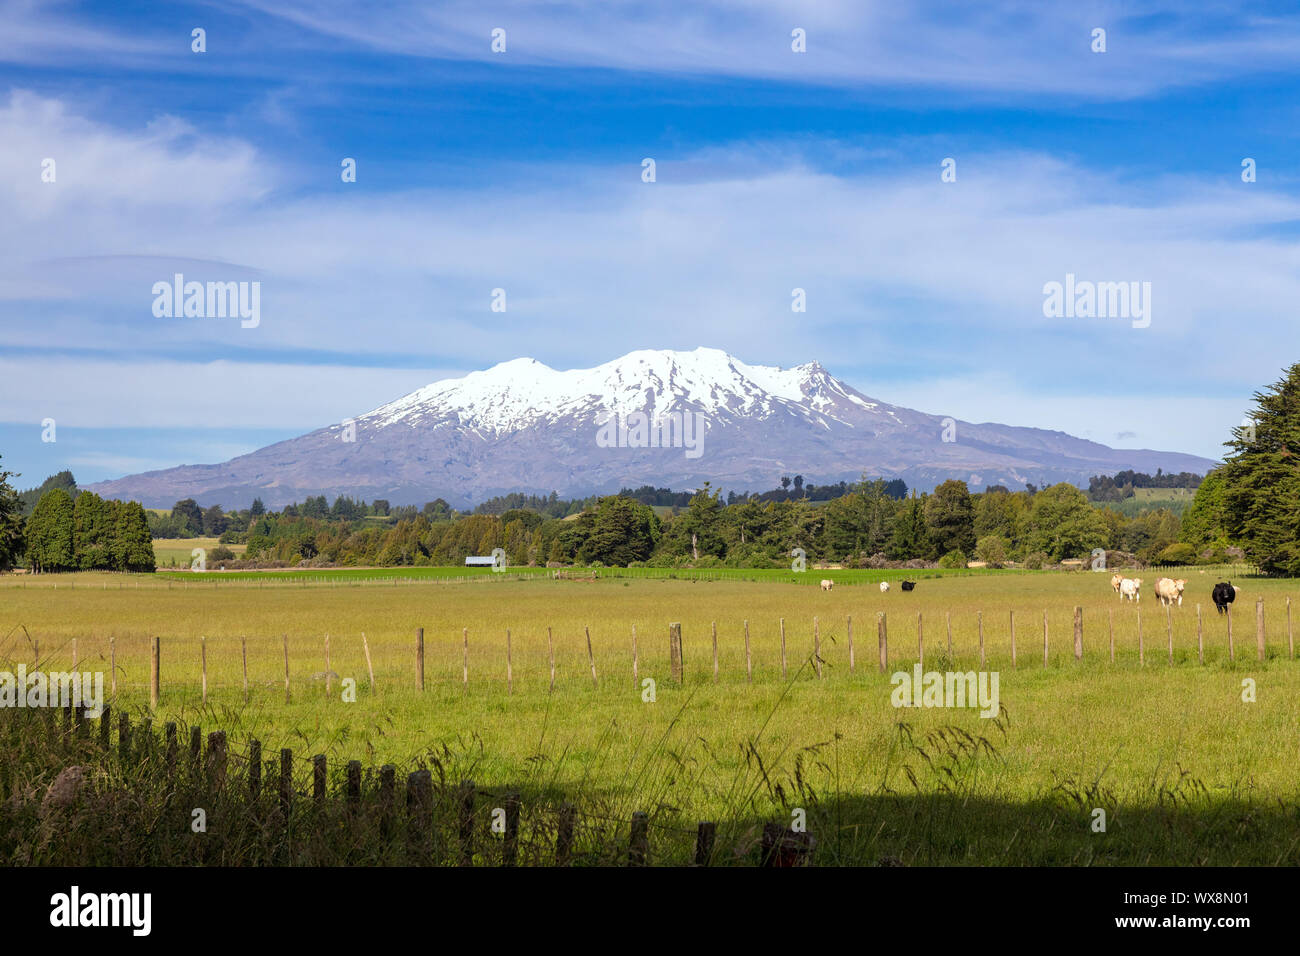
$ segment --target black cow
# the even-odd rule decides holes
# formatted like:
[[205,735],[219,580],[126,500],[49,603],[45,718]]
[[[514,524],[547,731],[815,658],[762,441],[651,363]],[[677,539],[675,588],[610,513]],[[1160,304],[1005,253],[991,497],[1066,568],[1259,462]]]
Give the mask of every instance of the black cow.
[[901,582],[901,587],[903,591],[911,591],[916,587],[915,582],[905,580]]
[[1216,606],[1218,613],[1223,614],[1227,612],[1228,605],[1235,601],[1236,589],[1228,582],[1220,582],[1215,585],[1212,592],[1212,599]]

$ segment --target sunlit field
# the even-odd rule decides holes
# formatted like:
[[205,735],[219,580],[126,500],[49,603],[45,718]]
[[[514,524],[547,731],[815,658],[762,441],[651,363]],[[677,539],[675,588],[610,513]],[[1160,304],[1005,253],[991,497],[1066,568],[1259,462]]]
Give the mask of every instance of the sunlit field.
[[[345,582],[347,578],[281,581],[88,574],[4,579],[1,660],[59,670],[78,660],[81,669],[116,671],[116,707],[144,717],[149,711],[150,638],[161,638],[161,700],[154,718],[261,739],[264,748],[411,767],[431,754],[475,781],[602,798],[627,811],[645,809],[687,827],[699,819],[787,815],[796,806],[822,807],[819,825],[834,829],[840,861],[1055,863],[1116,862],[1300,863],[1296,767],[1300,752],[1300,668],[1292,657],[1288,600],[1300,596],[1296,583],[1245,577],[1242,569],[1190,569],[1183,606],[1164,610],[1152,592],[1156,574],[1145,572],[1141,604],[1119,600],[1106,573],[986,572],[927,578],[915,571],[916,591],[900,591],[901,572],[871,572],[892,582],[884,595],[874,583],[842,584],[831,591],[785,581],[513,578],[486,574],[459,580]],[[890,676],[924,659],[924,670],[981,670],[980,629],[986,670],[998,672],[1001,716],[984,720],[974,708],[894,708]],[[1215,613],[1209,590],[1227,575],[1243,588],[1230,619]],[[670,675],[669,623],[681,623],[686,677],[680,687]],[[1256,598],[1264,599],[1265,661],[1257,660]],[[418,690],[415,629],[424,628],[425,689]],[[1082,607],[1083,660],[1074,659],[1074,606]],[[878,622],[885,613],[888,665],[881,673]],[[1089,829],[1095,807],[1110,814],[1106,834]],[[345,681],[355,682],[355,702],[344,701]],[[1242,700],[1247,678],[1255,701]]]

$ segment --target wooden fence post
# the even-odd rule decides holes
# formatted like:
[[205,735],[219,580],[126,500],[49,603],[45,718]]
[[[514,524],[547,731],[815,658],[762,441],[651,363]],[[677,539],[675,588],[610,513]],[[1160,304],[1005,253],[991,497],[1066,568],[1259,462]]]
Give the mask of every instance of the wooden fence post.
[[190,772],[193,776],[197,776],[199,772],[202,754],[202,734],[201,727],[196,726],[191,728],[189,754],[189,762]]
[[596,666],[594,660],[594,655],[588,626],[584,626],[584,630],[589,659],[590,668],[594,689],[598,688]]
[[636,867],[645,866],[647,862],[648,852],[648,815],[642,811],[637,811],[632,814],[629,848],[628,865]]
[[716,839],[716,823],[709,821],[701,821],[697,827],[697,835],[694,862],[696,866],[707,867],[711,860]]
[[984,635],[982,625],[982,611],[977,611],[977,622],[980,668],[982,671],[985,667],[985,658]]
[[711,626],[712,634],[713,668],[713,677],[714,683],[718,683],[719,677],[718,642],[716,621],[713,621]]
[[244,700],[247,704],[249,700],[249,692],[247,662],[247,655],[246,636],[241,637],[241,655],[242,663],[243,683]]
[[506,795],[505,806],[505,827],[502,852],[502,860],[503,866],[512,867],[517,865],[518,847],[518,836],[521,804],[518,792],[512,792]]
[[1074,610],[1073,632],[1074,642],[1074,655],[1077,660],[1082,660],[1083,654],[1083,629],[1082,606],[1076,606]]
[[814,617],[814,663],[817,676],[820,680],[822,677],[822,661],[820,653],[820,638],[819,621],[817,617]]
[[571,859],[575,817],[575,809],[572,804],[566,802],[559,808],[555,857],[556,866],[568,866]]
[[416,627],[416,669],[418,690],[423,693],[425,689],[425,660],[424,631],[423,627]]
[[431,855],[430,839],[432,832],[432,785],[431,770],[423,769],[408,774],[407,795],[408,833],[408,855],[418,861],[426,860]]
[[879,669],[881,673],[885,673],[888,665],[887,632],[887,624],[886,615],[883,611],[878,613],[878,628],[879,662]]
[[375,688],[375,681],[373,667],[368,645],[368,641],[364,632],[361,633],[363,644],[363,649],[368,671],[370,689],[373,695]]
[[115,635],[109,640],[110,650],[111,693],[111,695],[116,700],[117,692],[117,674],[115,652]]
[[260,796],[262,767],[261,762],[261,742],[252,738],[249,742],[248,769],[249,795],[252,801],[256,802]]
[[632,626],[632,663],[633,685],[634,692],[639,688],[639,649],[635,623]]
[[209,786],[216,790],[221,790],[224,786],[226,777],[227,755],[227,743],[225,731],[219,730],[209,734],[207,741],[207,775]]
[[552,633],[552,628],[548,626],[547,630],[548,644],[548,652],[550,668],[550,690],[553,691],[555,687],[555,682],[556,672]]
[[178,741],[177,726],[175,722],[167,722],[164,727],[165,751],[165,765],[169,775],[174,771],[178,755]]
[[282,748],[280,754],[279,801],[281,811],[287,821],[291,812],[293,799],[293,754],[291,749]]
[[160,638],[156,636],[152,637],[151,655],[151,672],[150,695],[151,709],[157,709],[160,698]]
[[672,679],[680,685],[684,678],[684,669],[683,652],[681,640],[681,623],[669,623],[670,669]]
[[1256,627],[1257,649],[1257,660],[1264,662],[1266,655],[1265,621],[1264,614],[1263,597],[1257,598],[1256,609]]
[[359,760],[352,760],[347,763],[346,774],[346,799],[349,811],[355,814],[360,809],[362,768]]
[[469,660],[468,643],[468,635],[467,628],[462,628],[463,644],[463,686],[467,691],[468,685]]
[[102,709],[100,717],[100,722],[99,741],[101,748],[106,752],[110,749],[111,743],[111,707],[105,703]]
[[1203,634],[1201,610],[1201,605],[1197,603],[1197,633],[1198,655],[1198,663],[1204,665],[1203,640]]
[[201,636],[201,700],[204,705],[207,701],[207,676],[206,653],[206,637]]
[[327,757],[323,753],[313,756],[313,799],[318,805],[324,803],[326,797],[327,781]]
[[1289,596],[1286,599],[1287,633],[1289,653],[1290,658],[1294,659],[1295,655],[1291,621],[1291,600]]
[[1015,633],[1014,612],[1012,608],[1009,612],[1010,639],[1011,647],[1011,654],[1013,669],[1017,666],[1017,653]]
[[1049,661],[1049,641],[1048,618],[1048,612],[1044,609],[1043,616],[1043,664],[1044,668],[1048,667]]
[[786,642],[784,618],[780,618],[780,627],[781,664],[782,681],[786,680],[787,675],[786,654]]
[[752,662],[750,646],[750,636],[747,618],[744,622],[745,654],[746,656],[747,682],[752,684]]
[[512,656],[512,641],[510,629],[506,629],[506,634],[507,668],[507,677],[508,695],[513,695],[513,679]]
[[385,764],[380,769],[380,835],[385,839],[391,838],[394,825],[395,797],[395,766],[391,764]]
[[282,638],[284,662],[284,676],[285,696],[286,704],[291,701],[290,688],[289,655],[287,637],[287,633],[283,633]]
[[853,674],[855,667],[855,655],[853,634],[852,619],[850,615],[847,619],[847,636],[850,674]]
[[324,640],[325,668],[325,678],[327,697],[332,697],[332,681],[333,675],[330,650],[330,635],[327,633]]
[[947,636],[947,656],[950,663],[953,659],[953,643],[950,612],[945,610],[945,621]]
[[1170,606],[1166,605],[1167,644],[1168,650],[1168,662],[1172,667],[1173,663],[1173,647],[1172,624],[1172,615]]
[[923,633],[923,628],[922,611],[917,611],[917,633],[918,661],[922,666],[922,670],[924,670],[924,656]]
[[1139,660],[1140,666],[1144,666],[1144,642],[1141,621],[1140,607],[1136,611],[1136,616],[1138,637],[1139,653]]

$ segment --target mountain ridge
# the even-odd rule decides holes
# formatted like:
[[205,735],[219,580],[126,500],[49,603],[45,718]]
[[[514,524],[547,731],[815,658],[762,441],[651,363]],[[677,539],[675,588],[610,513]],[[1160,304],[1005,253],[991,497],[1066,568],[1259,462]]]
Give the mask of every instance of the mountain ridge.
[[[387,498],[394,504],[415,504],[441,497],[460,509],[511,491],[579,497],[643,484],[693,489],[709,479],[714,486],[739,491],[774,487],[781,475],[799,472],[820,483],[857,479],[863,474],[902,479],[925,491],[946,478],[960,478],[973,485],[1075,482],[1125,469],[1203,472],[1215,463],[1198,456],[1144,449],[1115,449],[1059,431],[963,421],[885,403],[855,390],[814,360],[790,368],[750,365],[719,349],[700,348],[693,351],[638,350],[592,368],[560,371],[525,356],[459,378],[436,381],[363,414],[216,464],[185,465],[97,483],[88,487],[105,496],[137,498],[149,507],[166,507],[182,497],[230,508],[246,506],[257,496],[272,508],[316,494]],[[647,429],[689,415],[702,426],[700,446],[693,458],[681,443],[648,448]],[[600,436],[612,419],[630,441],[612,446]]]

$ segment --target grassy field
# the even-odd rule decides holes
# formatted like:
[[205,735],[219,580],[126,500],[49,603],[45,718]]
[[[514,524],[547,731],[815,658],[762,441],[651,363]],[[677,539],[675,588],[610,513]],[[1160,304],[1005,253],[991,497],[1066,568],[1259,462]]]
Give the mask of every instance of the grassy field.
[[[1212,569],[1190,572],[1185,604],[1169,612],[1175,652],[1170,666],[1165,613],[1146,584],[1142,605],[1118,602],[1106,574],[971,572],[923,579],[913,593],[848,586],[826,593],[780,571],[769,581],[601,577],[590,581],[493,575],[345,585],[347,573],[291,583],[229,577],[84,575],[4,580],[0,660],[32,662],[34,640],[47,669],[71,663],[74,639],[83,668],[104,669],[115,652],[119,707],[147,712],[150,635],[162,637],[163,698],[156,718],[260,737],[265,748],[409,765],[435,758],[459,774],[540,794],[583,794],[614,814],[648,809],[659,827],[686,829],[699,819],[779,819],[802,806],[835,841],[822,862],[868,862],[887,857],[911,863],[1300,862],[1296,732],[1300,725],[1300,667],[1289,656],[1287,598],[1300,596],[1296,584]],[[978,670],[981,622],[988,668],[1000,674],[1001,717],[982,720],[976,710],[892,707],[890,673],[910,670],[917,658],[917,612],[922,620],[926,670]],[[1227,620],[1214,612],[1209,589],[1227,573],[1244,589],[1233,616],[1235,661],[1228,660]],[[687,678],[680,688],[669,677],[668,622],[681,622]],[[331,669],[358,686],[355,704],[321,680],[328,634]],[[1256,661],[1254,603],[1264,597],[1268,659]],[[426,692],[415,689],[415,628],[426,633]],[[877,614],[887,612],[889,673],[878,671]],[[1073,606],[1083,607],[1085,659],[1072,656]],[[632,674],[632,627],[637,635],[640,681],[655,681],[653,702]],[[201,638],[207,647],[209,701],[201,703]],[[250,692],[244,704],[240,638],[247,638]],[[1111,815],[1106,835],[1089,829],[1096,806]],[[1197,602],[1202,606],[1205,664],[1197,662]],[[749,622],[753,683],[747,681],[743,622]],[[288,639],[291,700],[285,703],[283,634]],[[717,623],[719,678],[714,684],[711,629]],[[371,691],[361,636],[365,633],[375,672]],[[1244,678],[1255,681],[1255,703],[1242,702]],[[554,646],[556,684],[551,692],[548,629]],[[464,628],[468,631],[469,681],[463,684]],[[1015,612],[1017,661],[1013,667],[1009,623]],[[785,621],[787,670],[781,671],[781,618]],[[1048,620],[1048,660],[1043,662],[1043,612]],[[811,659],[820,636],[822,677]],[[1146,662],[1138,662],[1138,611]],[[507,629],[514,687],[507,687]],[[1113,618],[1116,652],[1110,662],[1109,623]],[[855,666],[848,661],[851,617]]]
[[[154,539],[153,544],[156,566],[160,568],[173,566],[188,569],[193,559],[192,555],[193,549],[200,548],[210,551],[218,546],[220,540],[216,537],[197,537],[185,539]],[[244,544],[225,545],[237,555],[242,555],[246,548]]]

